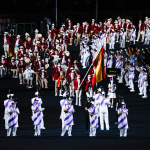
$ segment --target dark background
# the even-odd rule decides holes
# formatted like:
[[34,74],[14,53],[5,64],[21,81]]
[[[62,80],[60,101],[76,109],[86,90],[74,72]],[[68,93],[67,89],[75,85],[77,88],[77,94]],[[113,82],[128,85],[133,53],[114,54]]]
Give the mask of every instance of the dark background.
[[[49,17],[55,24],[55,14],[56,8],[55,10],[56,3],[55,5],[55,0],[3,0],[5,1],[1,1],[0,8],[0,12],[1,18],[5,18],[16,19],[17,24],[18,23],[25,22],[39,22],[44,19],[44,15],[45,16]],[[138,22],[139,18],[144,20],[145,16],[148,16],[150,12],[149,11],[149,3],[145,1],[137,0],[128,0],[124,1],[116,0],[110,0],[102,1],[98,0],[98,21],[104,21],[104,19],[112,17],[114,21],[118,15],[119,16],[123,18],[128,18],[132,20],[136,23]],[[77,23],[75,22],[79,22],[86,21],[91,22],[91,19],[96,18],[96,0],[58,0],[57,5],[58,3],[58,26],[59,26],[64,22],[67,17],[71,18],[72,22]]]

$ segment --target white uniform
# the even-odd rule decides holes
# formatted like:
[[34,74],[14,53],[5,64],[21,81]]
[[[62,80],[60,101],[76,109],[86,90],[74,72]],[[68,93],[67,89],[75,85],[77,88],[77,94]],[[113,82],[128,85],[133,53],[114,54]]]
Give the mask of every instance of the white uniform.
[[[62,99],[60,102],[61,109],[61,113],[60,118],[62,121],[62,130],[64,127],[64,121],[65,113],[62,108],[63,108],[64,105],[67,105],[68,100],[66,99]],[[68,130],[68,129],[67,128],[67,130]]]
[[134,71],[135,71],[134,67],[130,67],[129,74],[129,83],[130,87],[128,87],[132,89],[129,91],[134,92],[135,91],[134,88],[134,82],[133,81],[135,76]]
[[109,49],[114,49],[115,39],[115,37],[116,33],[111,32],[109,35]]
[[130,41],[133,41],[134,45],[135,43],[136,33],[136,29],[131,29],[130,32]]
[[109,59],[107,59],[107,68],[112,68],[113,62],[113,56],[111,55],[109,55]]
[[[8,123],[7,136],[10,136],[12,130],[13,130],[12,135],[12,136],[16,136],[16,133],[18,125],[18,114],[20,113],[18,108],[14,107],[15,108],[11,107],[9,108],[8,109],[7,107],[6,112],[8,116]],[[12,111],[11,115],[9,112],[11,112]]]
[[108,106],[110,103],[109,99],[105,98],[106,97],[101,97],[100,100],[100,122],[101,130],[104,130],[104,120],[106,125],[106,130],[109,130],[109,126],[108,113]]
[[120,35],[120,48],[125,48],[125,42],[126,32],[121,32]]
[[[43,115],[42,111],[45,109],[40,107],[42,106],[40,104],[36,104],[34,103],[32,107],[31,108],[32,112],[33,110],[33,116],[31,117],[32,119],[33,122],[34,120],[35,132],[35,136],[38,136],[36,135],[40,136],[41,134],[41,124],[42,126],[41,122],[42,124]],[[34,112],[34,110],[41,110],[38,112]]]
[[91,137],[92,136],[96,136],[96,130],[98,127],[98,112],[97,108],[93,105],[94,106],[91,106],[88,110],[89,113],[94,114],[89,116],[90,118],[90,131],[89,136]]
[[[147,98],[147,88],[148,84],[147,79],[147,73],[144,73],[142,79],[142,94],[143,94],[145,95],[141,98]],[[145,80],[145,81],[144,82],[144,80]]]
[[[35,97],[31,99],[31,103],[34,104],[35,99],[37,99],[39,104],[42,105],[43,103],[41,98],[39,97]],[[45,129],[44,125],[44,121],[42,117],[41,128],[41,129]],[[43,114],[43,110],[41,113]]]
[[75,112],[73,105],[71,105],[65,104],[64,106],[63,104],[62,111],[67,110],[69,111],[67,112],[65,112],[64,115],[64,126],[62,130],[61,136],[64,136],[67,129],[68,127],[68,136],[72,136],[71,133],[72,129],[72,125],[74,125],[73,117],[73,113]]
[[118,127],[120,130],[120,136],[122,136],[126,137],[127,135],[128,124],[127,117],[126,113],[128,113],[128,109],[124,108],[125,109],[119,108],[118,111],[118,115],[120,112],[124,112],[122,114],[118,116]]
[[10,128],[8,126],[9,115],[7,111],[7,110],[11,108],[13,100],[9,99],[8,99],[4,101],[5,110],[4,115],[5,125],[5,129],[6,129]]

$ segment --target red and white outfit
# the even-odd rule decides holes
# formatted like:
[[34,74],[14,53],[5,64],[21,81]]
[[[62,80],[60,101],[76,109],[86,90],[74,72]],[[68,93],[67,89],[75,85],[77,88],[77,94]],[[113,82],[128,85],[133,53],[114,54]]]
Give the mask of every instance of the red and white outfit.
[[[74,88],[76,95],[76,105],[80,104],[78,105],[81,106],[81,102],[82,88],[80,86],[82,81],[81,80],[80,78],[76,78],[74,81]],[[79,88],[80,88],[80,89],[79,90]]]

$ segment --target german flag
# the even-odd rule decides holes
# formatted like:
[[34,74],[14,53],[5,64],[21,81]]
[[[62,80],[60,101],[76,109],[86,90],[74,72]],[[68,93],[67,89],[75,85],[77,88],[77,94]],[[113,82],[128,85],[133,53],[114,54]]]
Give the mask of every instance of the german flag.
[[56,85],[57,88],[60,87],[60,84],[63,76],[61,75],[60,75]]
[[13,55],[11,48],[9,48],[9,57],[14,57],[14,53]]
[[93,65],[96,69],[94,76],[92,79],[92,86],[94,89],[94,85],[99,82],[103,80],[103,79],[107,77],[105,76],[105,72],[104,68],[105,70],[104,65],[104,60],[103,47],[102,48],[99,52],[96,58],[93,62]]

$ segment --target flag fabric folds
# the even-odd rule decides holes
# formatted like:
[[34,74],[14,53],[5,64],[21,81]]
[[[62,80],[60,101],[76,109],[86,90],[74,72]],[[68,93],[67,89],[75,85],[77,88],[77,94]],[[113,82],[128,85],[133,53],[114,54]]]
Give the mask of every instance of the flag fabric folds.
[[56,85],[57,88],[60,87],[60,84],[63,76],[61,75],[60,75]]
[[92,88],[94,88],[94,85],[99,82],[103,80],[105,77],[106,79],[105,71],[104,62],[103,47],[102,48],[99,52],[97,56],[93,62],[93,65],[96,69],[94,76],[92,79]]
[[11,48],[9,48],[9,57],[14,57],[14,53],[13,55]]

